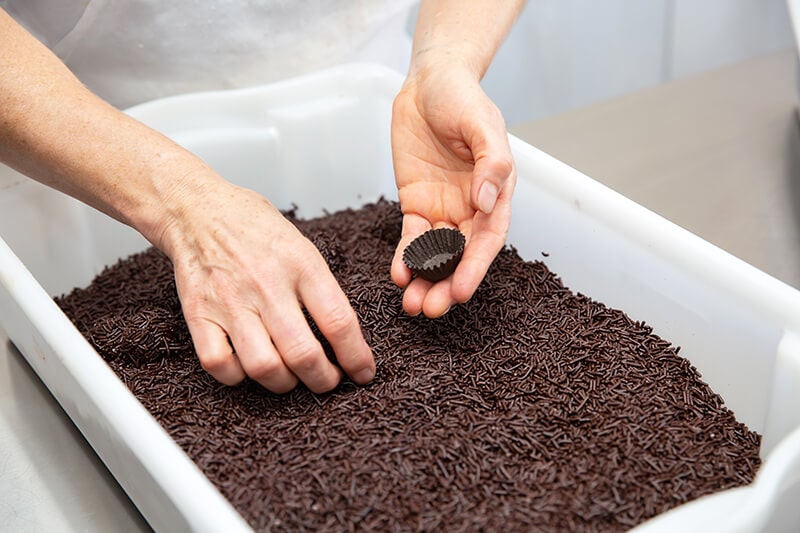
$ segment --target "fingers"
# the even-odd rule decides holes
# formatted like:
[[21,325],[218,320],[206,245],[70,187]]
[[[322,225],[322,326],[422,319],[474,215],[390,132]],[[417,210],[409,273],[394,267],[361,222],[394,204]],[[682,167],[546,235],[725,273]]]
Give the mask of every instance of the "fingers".
[[203,319],[187,319],[187,325],[191,335],[196,352],[203,368],[218,381],[226,385],[236,385],[245,379],[245,372],[234,353],[226,334],[217,324]]
[[[464,252],[456,271],[449,277],[434,284],[418,277],[410,281],[411,273],[406,273],[410,280],[404,285],[397,285],[405,288],[403,299],[403,309],[413,317],[423,312],[428,318],[436,318],[445,314],[454,304],[467,302],[473,295],[482,281],[497,254],[505,244],[506,232],[510,218],[510,196],[513,192],[514,180],[506,181],[505,189],[499,195],[497,207],[491,215],[476,213],[473,220],[462,223],[460,230],[468,237]],[[405,241],[401,240],[402,247],[417,235],[410,235]],[[399,246],[395,256],[395,263],[403,252]],[[393,278],[397,284],[397,277],[393,265]]]
[[[391,270],[391,276],[396,285],[405,289],[402,302],[404,311],[413,317],[423,313],[430,318],[437,318],[445,314],[453,304],[469,300],[469,296],[462,301],[456,300],[451,293],[451,284],[452,276],[435,283],[419,278],[412,279],[412,273],[402,260],[403,251],[410,242],[433,227],[444,227],[448,225],[441,221],[432,225],[430,221],[418,215],[409,214],[404,216],[402,234],[394,255]],[[465,221],[459,229],[468,236],[473,221]],[[467,250],[471,247],[468,242]]]
[[248,312],[240,315],[233,321],[229,333],[232,342],[242,367],[249,377],[268,389],[279,394],[292,390],[298,384],[298,379],[289,369],[276,349],[259,316]]
[[357,317],[344,293],[328,269],[317,269],[307,275],[299,290],[299,296],[321,332],[331,345],[342,368],[356,383],[365,384],[373,379],[376,371],[373,353],[364,339]]
[[492,213],[499,196],[514,173],[514,164],[504,120],[498,109],[482,94],[484,105],[475,107],[475,113],[468,122],[465,128],[465,138],[475,161],[470,187],[470,200],[474,209],[485,214]]
[[[236,298],[217,300],[215,305],[199,304],[209,299],[184,299],[184,307],[186,319],[201,366],[218,381],[227,385],[237,385],[247,376],[271,391],[280,394],[293,390],[301,380],[312,392],[321,393],[334,389],[341,381],[342,371],[328,359],[322,346],[313,333],[301,309],[301,301],[309,302],[306,307],[322,333],[329,341],[341,366],[356,383],[365,384],[374,379],[375,367],[373,355],[362,334],[357,317],[345,295],[321,258],[306,257],[306,263],[315,265],[304,270],[302,275],[293,282],[271,286],[267,291],[270,297],[264,300],[262,312],[243,304]],[[257,285],[248,294],[258,293]],[[219,305],[226,300],[228,305]]]
[[476,162],[473,174],[471,190],[472,200],[477,210],[485,214],[491,214],[496,204],[499,195],[513,171],[513,164],[510,158],[483,157]]
[[276,393],[284,393],[293,389],[298,383],[298,379],[283,362],[265,329],[260,317],[254,313],[246,312],[239,315],[232,321],[227,333],[218,324],[203,318],[187,318],[187,323],[197,355],[202,367],[219,382],[229,386],[238,384],[248,376],[266,388]]
[[419,278],[412,280],[407,286],[403,296],[403,305],[404,311],[413,316],[423,313],[427,318],[437,318],[446,314],[453,305],[466,302],[471,298],[485,276],[494,258],[502,247],[505,239],[487,232],[475,234],[474,238],[468,243],[463,256],[455,272],[450,277],[435,283]]
[[477,289],[495,258],[505,244],[511,217],[511,200],[516,184],[516,173],[512,165],[511,173],[504,183],[491,214],[488,215],[478,211],[473,218],[467,243],[461,260],[456,270],[452,276],[451,295],[456,302],[462,303],[468,301]]
[[[450,226],[441,221],[431,225],[430,221],[417,215],[404,215],[403,222],[402,236],[395,251],[391,269],[391,276],[396,285],[405,289],[403,296],[403,308],[406,313],[413,316],[423,313],[430,318],[436,318],[445,314],[456,301],[451,297],[450,278],[435,283],[419,278],[412,279],[412,273],[403,261],[402,257],[404,249],[412,240],[433,227],[441,227]],[[472,223],[466,222],[461,229],[467,232]]]
[[402,225],[401,238],[396,248],[391,267],[391,277],[393,281],[398,287],[405,288],[411,280],[412,274],[410,270],[405,264],[403,260],[403,251],[412,240],[431,228],[431,222],[421,216],[409,214],[410,215],[404,215]]
[[434,283],[418,278],[413,280],[406,290],[403,296],[403,308],[410,315],[415,316],[422,313],[429,318],[437,318],[446,314],[455,302],[451,295],[451,290],[450,286],[452,277]]
[[450,293],[454,301],[460,303],[467,302],[474,294],[487,272],[492,262],[505,243],[505,238],[489,231],[475,233],[465,250],[460,263],[451,278]]
[[341,367],[358,383],[368,383],[375,376],[375,362],[371,351],[363,337],[356,314],[318,250],[268,201],[255,192],[215,180],[215,195],[198,194],[184,206],[165,247],[175,268],[176,289],[201,365],[219,382],[230,385],[238,383],[248,376],[273,392],[282,393],[292,390],[302,380],[312,392],[324,392],[335,388],[341,380],[341,370],[329,360],[303,314],[303,304],[332,346]]
[[[314,393],[328,392],[338,385],[342,375],[340,370],[329,361],[321,345],[312,332],[293,294],[289,297],[273,299],[271,312],[265,313],[266,321],[254,313],[247,312],[232,319],[228,335],[216,324],[203,320],[187,321],[201,365],[217,380],[226,385],[237,385],[247,376],[273,392],[280,394],[290,391],[301,381]],[[309,311],[322,332],[331,344],[343,369],[358,383],[365,384],[374,379],[375,369],[374,358],[361,332],[357,318],[348,301],[331,276],[334,287],[311,289],[315,297],[323,299],[319,306],[312,304]],[[233,348],[227,341],[229,335]]]
[[304,383],[313,392],[320,393],[329,391],[336,387],[342,378],[341,373],[327,358],[321,345],[311,331],[307,322],[298,305],[296,297],[291,293],[282,298],[276,298],[274,302],[286,302],[283,306],[272,306],[272,311],[267,313],[267,326],[282,360],[291,372]]

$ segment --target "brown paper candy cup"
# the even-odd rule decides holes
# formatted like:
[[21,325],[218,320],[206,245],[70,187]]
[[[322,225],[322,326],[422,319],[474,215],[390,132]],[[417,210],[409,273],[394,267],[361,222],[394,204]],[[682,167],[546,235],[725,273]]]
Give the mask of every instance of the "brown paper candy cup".
[[413,240],[403,251],[403,261],[413,273],[419,277],[434,282],[444,279],[454,272],[463,254],[465,243],[465,237],[459,230],[450,228],[442,228],[429,230]]

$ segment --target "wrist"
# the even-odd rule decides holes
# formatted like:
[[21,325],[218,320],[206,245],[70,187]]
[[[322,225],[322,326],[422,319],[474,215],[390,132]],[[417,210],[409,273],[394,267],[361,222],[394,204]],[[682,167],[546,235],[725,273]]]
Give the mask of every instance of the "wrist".
[[494,56],[524,5],[524,0],[508,0],[500,2],[493,2],[486,0],[423,0],[420,5],[412,53],[411,74],[428,69],[454,66],[467,70],[479,81],[483,78]]
[[480,88],[480,80],[474,69],[455,62],[427,62],[419,64],[417,68],[410,70],[398,98],[413,102],[419,110],[428,113],[439,113],[443,108],[451,109],[450,113],[457,113],[449,107],[457,101],[463,101],[464,95],[473,94],[473,89]]
[[204,231],[201,227],[207,222],[212,222],[202,213],[213,215],[213,208],[208,208],[233,185],[223,179],[202,161],[187,153],[178,153],[159,156],[158,166],[151,178],[151,193],[137,209],[132,209],[129,224],[140,232],[148,241],[171,257],[175,257],[181,249],[186,247],[192,239],[191,233]]
[[479,82],[483,77],[488,67],[488,62],[483,62],[476,59],[476,55],[465,53],[465,49],[449,44],[431,44],[414,49],[408,75],[408,79],[426,79],[435,74],[446,72],[457,73]]

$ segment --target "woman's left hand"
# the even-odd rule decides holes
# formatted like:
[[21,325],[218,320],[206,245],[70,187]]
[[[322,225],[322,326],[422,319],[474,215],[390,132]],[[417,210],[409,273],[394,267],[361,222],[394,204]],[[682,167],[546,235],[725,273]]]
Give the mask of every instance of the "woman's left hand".
[[[476,76],[467,69],[441,64],[441,68],[422,70],[409,77],[394,102],[392,125],[392,142],[395,174],[403,217],[402,235],[393,260],[391,274],[394,282],[405,289],[402,307],[411,315],[422,313],[431,318],[445,314],[453,304],[466,302],[471,298],[497,254],[504,245],[510,222],[511,199],[516,183],[516,171],[508,140],[505,123],[499,111],[482,89]],[[464,254],[455,272],[447,278],[435,283],[419,278],[412,279],[412,274],[402,259],[402,251],[409,242],[427,230],[439,227],[456,227],[467,237]]]

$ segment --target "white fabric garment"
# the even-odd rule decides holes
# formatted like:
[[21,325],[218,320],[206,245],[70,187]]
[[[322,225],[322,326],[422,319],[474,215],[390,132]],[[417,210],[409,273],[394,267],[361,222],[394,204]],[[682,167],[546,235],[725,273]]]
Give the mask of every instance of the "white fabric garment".
[[241,87],[267,83],[345,62],[358,60],[380,62],[403,72],[407,68],[410,55],[410,39],[405,30],[408,12],[413,0],[173,0],[0,0],[0,6],[60,57],[79,79],[98,95],[120,108],[161,97],[188,92]]

